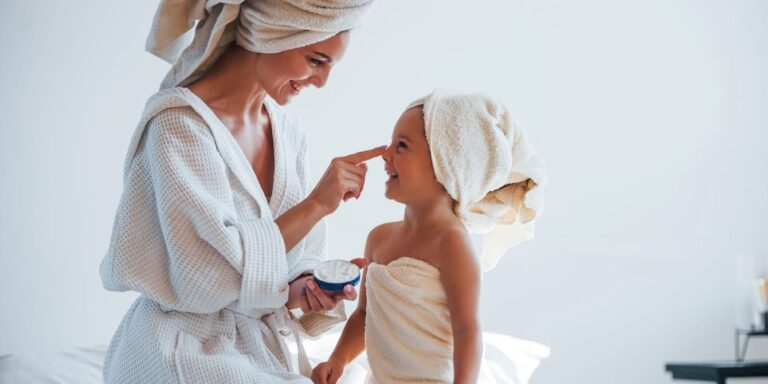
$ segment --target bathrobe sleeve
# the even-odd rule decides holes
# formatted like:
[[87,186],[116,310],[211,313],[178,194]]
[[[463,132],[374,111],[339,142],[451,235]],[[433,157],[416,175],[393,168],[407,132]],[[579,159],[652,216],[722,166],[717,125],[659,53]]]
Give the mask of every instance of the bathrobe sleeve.
[[109,289],[138,291],[169,309],[197,313],[213,313],[236,301],[241,308],[279,308],[288,301],[288,271],[284,241],[278,227],[269,214],[256,213],[253,219],[241,220],[234,208],[232,187],[233,177],[222,158],[209,128],[201,118],[190,109],[176,108],[159,113],[149,122],[130,169],[109,252],[101,268],[104,285]]

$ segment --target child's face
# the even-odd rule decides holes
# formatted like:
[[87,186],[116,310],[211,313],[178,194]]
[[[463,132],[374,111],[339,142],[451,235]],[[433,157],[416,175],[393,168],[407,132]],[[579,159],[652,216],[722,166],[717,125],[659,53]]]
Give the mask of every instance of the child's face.
[[433,197],[435,193],[445,192],[436,180],[431,160],[428,143],[425,136],[423,115],[422,108],[416,107],[404,112],[399,119],[392,134],[392,142],[382,157],[385,163],[385,169],[389,177],[386,183],[385,197],[405,204],[418,202]]

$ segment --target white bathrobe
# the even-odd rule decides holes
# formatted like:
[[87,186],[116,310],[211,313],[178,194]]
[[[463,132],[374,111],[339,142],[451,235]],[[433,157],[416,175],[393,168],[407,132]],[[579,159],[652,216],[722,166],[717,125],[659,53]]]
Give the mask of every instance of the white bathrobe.
[[[326,238],[324,224],[320,223],[294,248],[288,252],[274,219],[303,199],[307,194],[306,143],[298,121],[290,118],[272,101],[265,103],[272,122],[275,157],[274,187],[269,202],[248,161],[229,131],[206,105],[185,87],[161,90],[149,100],[129,148],[124,169],[124,190],[116,216],[110,246],[100,268],[103,284],[108,290],[123,291],[132,290],[141,294],[125,316],[111,343],[105,363],[104,376],[106,383],[310,383],[306,376],[311,370],[298,335],[318,335],[344,319],[343,306],[330,313],[305,315],[296,320],[284,307],[288,297],[288,283],[303,272],[312,269],[325,258]],[[299,362],[292,360],[284,336],[299,343]]]

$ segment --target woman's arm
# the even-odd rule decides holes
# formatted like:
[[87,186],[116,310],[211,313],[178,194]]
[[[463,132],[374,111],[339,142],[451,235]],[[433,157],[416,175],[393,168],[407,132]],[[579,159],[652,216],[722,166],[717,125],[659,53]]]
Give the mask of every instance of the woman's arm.
[[333,159],[324,174],[307,198],[281,215],[275,221],[283,237],[286,251],[289,251],[299,243],[322,218],[334,212],[339,206],[341,202],[353,197],[358,198],[363,190],[367,168],[363,162],[379,156],[385,151],[380,147]]
[[480,290],[480,267],[473,253],[469,237],[459,230],[446,233],[440,242],[440,251],[441,257],[439,263],[441,274],[441,280],[446,293],[454,340],[454,383],[477,383],[483,351],[482,332],[478,316],[478,306]]
[[322,207],[314,198],[309,197],[285,212],[275,220],[284,241],[286,252],[290,252],[312,229],[315,225],[327,215],[326,211]]
[[[275,220],[285,244],[286,253],[288,252],[312,232],[322,230],[320,220],[337,209],[341,202],[353,197],[358,198],[363,190],[367,168],[364,162],[380,155],[384,151],[383,146],[334,159],[312,192],[301,202],[288,210]],[[290,309],[301,307],[304,313],[317,312],[325,312],[333,310],[341,300],[355,300],[358,294],[350,285],[341,292],[330,294],[320,289],[311,278],[298,278],[291,282],[286,306]],[[320,261],[319,255],[311,255],[296,267],[312,269],[314,264]],[[362,268],[366,265],[364,260],[356,259],[352,261]],[[304,270],[293,271],[294,276]],[[305,169],[302,178],[306,179]]]
[[[167,309],[198,313],[214,313],[237,300],[242,308],[279,308],[290,300],[285,278],[289,271],[286,246],[294,247],[318,222],[320,215],[309,212],[312,205],[307,203],[279,218],[263,217],[241,220],[232,203],[231,189],[221,187],[229,185],[230,179],[215,141],[207,124],[194,112],[185,108],[172,108],[162,112],[149,122],[126,177],[126,188],[116,215],[110,247],[100,267],[103,284],[107,289],[137,291],[157,302]],[[359,194],[362,189],[362,178],[356,179],[337,169],[353,167],[364,174],[364,166],[349,164],[379,155],[375,150],[337,159],[310,196],[309,201],[318,202],[326,214],[333,211],[348,192]]]

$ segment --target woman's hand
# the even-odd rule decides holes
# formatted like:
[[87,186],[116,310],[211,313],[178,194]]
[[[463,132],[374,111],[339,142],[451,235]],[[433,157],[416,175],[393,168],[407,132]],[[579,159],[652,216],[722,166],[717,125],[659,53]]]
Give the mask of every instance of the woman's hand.
[[314,189],[309,195],[307,199],[313,201],[319,205],[326,214],[331,214],[337,209],[342,201],[346,201],[351,198],[359,198],[364,186],[367,167],[363,162],[382,155],[386,151],[386,146],[383,146],[350,155],[333,159],[322,177]]
[[309,306],[307,300],[305,292],[305,286],[308,280],[312,279],[312,276],[302,276],[289,283],[289,297],[286,306],[289,309],[301,308],[305,312],[309,311]]
[[[297,279],[290,283],[289,298],[286,305],[289,309],[300,308],[304,313],[319,312],[326,312],[334,309],[341,300],[355,300],[357,297],[357,290],[351,285],[346,285],[342,291],[338,292],[329,292],[320,288],[311,276],[305,276]],[[360,268],[364,268],[367,264],[366,259],[359,258],[350,261],[355,264]]]
[[328,361],[320,364],[313,369],[311,378],[314,384],[335,384],[342,374],[345,366],[343,362],[332,359]]
[[[275,221],[283,238],[286,251],[293,249],[310,231],[324,217],[336,210],[342,200],[346,200],[352,197],[358,197],[363,190],[367,168],[364,162],[385,153],[385,146],[338,158],[333,160],[323,176],[314,189],[307,198],[286,211],[279,217]],[[299,295],[294,295],[295,300],[290,302],[298,306],[299,300]]]

